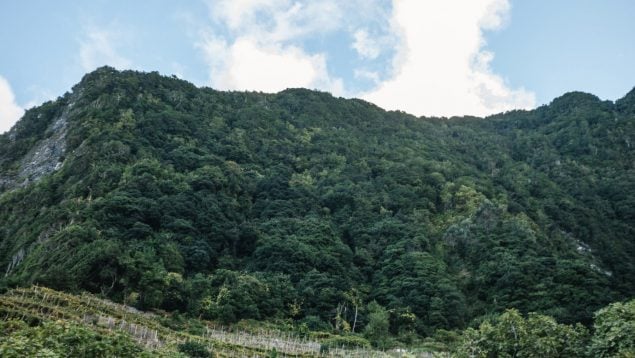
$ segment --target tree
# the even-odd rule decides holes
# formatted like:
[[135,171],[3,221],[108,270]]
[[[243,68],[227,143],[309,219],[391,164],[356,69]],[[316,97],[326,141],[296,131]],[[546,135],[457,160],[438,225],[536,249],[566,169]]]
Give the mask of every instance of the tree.
[[355,333],[356,325],[357,327],[358,311],[359,307],[362,303],[362,294],[359,289],[355,288],[351,288],[350,290],[344,293],[345,298],[353,305],[354,309],[354,315],[352,327],[352,332]]
[[368,322],[364,330],[364,336],[372,342],[376,346],[382,348],[386,346],[386,340],[389,334],[389,312],[375,301],[373,301],[367,306],[368,314]]

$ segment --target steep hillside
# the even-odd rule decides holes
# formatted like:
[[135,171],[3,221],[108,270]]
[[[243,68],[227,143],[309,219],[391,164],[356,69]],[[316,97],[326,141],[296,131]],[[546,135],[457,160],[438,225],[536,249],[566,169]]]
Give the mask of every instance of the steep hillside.
[[610,302],[635,297],[635,90],[615,103],[582,93],[569,93],[534,111],[516,111],[485,118],[418,118],[399,112],[387,112],[364,101],[339,99],[319,92],[293,88],[276,94],[213,91],[155,73],[121,72],[105,67],[85,76],[72,92],[27,112],[21,121],[0,139],[0,263],[6,272],[0,283],[5,288],[35,283],[70,292],[85,290],[143,309],[163,309],[228,323],[241,319],[286,320],[312,328],[371,333],[373,317],[387,317],[389,332],[395,336],[430,335],[437,329],[461,328],[508,308],[546,313],[565,323],[590,323],[594,311]]

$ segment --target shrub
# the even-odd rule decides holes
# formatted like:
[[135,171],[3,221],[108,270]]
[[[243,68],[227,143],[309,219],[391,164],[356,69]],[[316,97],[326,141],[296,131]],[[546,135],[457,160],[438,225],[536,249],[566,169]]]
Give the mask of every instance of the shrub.
[[200,343],[193,341],[188,341],[178,345],[178,350],[183,353],[190,357],[197,358],[204,358],[211,357],[211,353],[206,346]]

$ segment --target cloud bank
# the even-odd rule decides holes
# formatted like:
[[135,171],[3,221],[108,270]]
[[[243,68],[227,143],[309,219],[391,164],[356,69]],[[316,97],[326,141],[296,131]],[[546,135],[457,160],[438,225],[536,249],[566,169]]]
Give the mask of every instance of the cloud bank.
[[388,109],[397,109],[419,115],[449,116],[454,115],[485,115],[518,108],[531,108],[535,106],[535,95],[523,89],[510,89],[501,76],[492,72],[489,64],[493,58],[493,54],[484,50],[485,42],[482,31],[499,29],[504,23],[509,10],[509,3],[505,0],[473,0],[467,1],[451,0],[433,1],[403,0],[393,2],[392,26],[395,32],[399,33],[402,40],[393,61],[393,77],[366,93],[360,94],[363,98]]
[[292,45],[282,45],[278,43],[262,43],[250,37],[241,37],[230,43],[210,35],[204,42],[199,45],[204,52],[210,67],[210,81],[213,87],[221,89],[238,90],[257,90],[267,92],[277,92],[292,87],[322,88],[335,94],[341,94],[343,90],[342,79],[331,78],[326,69],[326,60],[323,54],[308,54],[300,48]]
[[17,121],[23,115],[24,111],[21,107],[16,104],[14,95],[8,81],[4,77],[0,76],[0,133],[3,133],[9,130]]
[[[331,0],[317,2],[302,0],[211,0],[207,3],[212,25],[201,29],[197,43],[208,67],[210,85],[218,89],[275,92],[291,87],[304,87],[325,90],[337,95],[363,98],[387,109],[401,110],[418,115],[436,116],[471,115],[481,116],[519,108],[533,108],[536,102],[534,94],[522,88],[511,88],[501,76],[493,72],[490,65],[495,54],[487,51],[484,31],[500,30],[508,20],[510,5],[508,0],[394,0],[390,3],[385,0],[339,2]],[[307,40],[323,38],[333,34],[349,41],[348,47],[354,60],[334,61],[337,56],[344,57],[342,48],[331,48],[328,44],[318,48],[305,46]],[[332,74],[331,62],[354,62],[348,77]],[[367,84],[361,89],[354,85],[355,81]],[[385,27],[376,19],[384,19]],[[387,63],[382,69],[381,60]]]
[[323,89],[336,94],[342,94],[343,90],[342,80],[331,76],[327,70],[326,56],[322,53],[308,54],[302,47],[292,44],[296,40],[337,29],[343,22],[341,8],[337,1],[324,1],[320,2],[279,0],[222,0],[209,2],[210,16],[216,24],[225,28],[229,35],[220,36],[210,29],[203,30],[201,39],[196,46],[202,50],[209,66],[210,83],[214,88],[234,90],[256,90],[268,92],[276,92],[291,87],[302,87]]

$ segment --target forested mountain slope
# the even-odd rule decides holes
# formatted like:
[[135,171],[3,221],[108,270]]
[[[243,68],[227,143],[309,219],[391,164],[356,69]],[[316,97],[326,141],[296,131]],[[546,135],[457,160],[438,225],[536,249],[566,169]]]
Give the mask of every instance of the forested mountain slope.
[[387,112],[365,101],[334,98],[330,94],[294,88],[275,94],[214,91],[154,73],[120,72],[106,66],[89,74],[66,95],[28,111],[10,132],[0,136],[0,266],[3,270],[2,288],[35,283],[72,292],[85,290],[145,309],[158,308],[226,322],[242,319],[290,319],[312,328],[363,329],[372,313],[388,309],[391,332],[429,334],[439,328],[456,329],[508,308],[546,313],[563,322],[590,323],[593,312],[611,302],[635,297],[635,90],[614,103],[583,93],[569,93],[534,111],[515,111],[484,118],[419,118],[400,112]]

